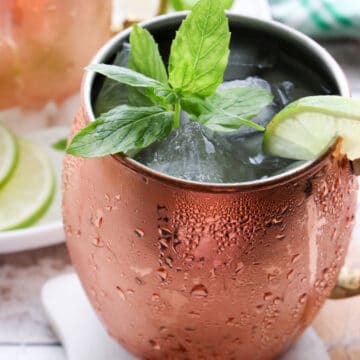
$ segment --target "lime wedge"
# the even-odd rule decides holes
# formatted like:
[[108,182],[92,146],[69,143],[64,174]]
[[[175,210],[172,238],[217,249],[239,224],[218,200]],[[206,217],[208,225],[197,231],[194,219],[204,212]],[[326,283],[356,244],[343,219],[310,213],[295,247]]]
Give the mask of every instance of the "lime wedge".
[[343,138],[343,151],[351,161],[360,158],[360,100],[338,96],[313,96],[300,99],[290,104],[275,116],[268,125],[265,131],[263,146],[264,152],[271,155],[287,158],[301,160],[312,160],[316,158],[327,150],[337,137]]
[[30,225],[40,218],[50,205],[54,194],[55,184],[53,172],[51,164],[46,154],[38,147],[26,140],[18,138],[19,152],[19,159],[16,167],[11,177],[7,182],[0,190],[0,231],[16,229]]
[[15,138],[12,133],[8,129],[1,125],[0,126],[0,187],[7,181],[15,167],[16,166],[18,149],[17,142]]

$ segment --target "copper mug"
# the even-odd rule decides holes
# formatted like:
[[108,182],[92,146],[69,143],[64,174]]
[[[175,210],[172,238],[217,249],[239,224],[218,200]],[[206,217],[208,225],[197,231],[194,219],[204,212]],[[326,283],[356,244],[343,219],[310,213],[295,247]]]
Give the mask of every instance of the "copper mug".
[[[350,163],[341,153],[338,144],[318,159],[299,168],[269,179],[237,184],[204,184],[177,179],[154,171],[131,159],[114,156],[95,159],[85,159],[66,156],[64,164],[63,186],[64,194],[63,213],[68,246],[73,263],[90,300],[111,335],[134,355],[146,359],[272,359],[289,347],[311,322],[331,292],[343,264],[353,227],[357,190],[357,182]],[[347,83],[339,67],[326,51],[306,36],[279,24],[229,15],[234,40],[238,30],[276,40],[284,50],[298,55],[308,65],[325,76],[338,94],[349,95]],[[72,129],[72,135],[94,119],[92,103],[98,89],[99,76],[86,74],[82,89],[82,103]],[[143,23],[166,48],[185,14],[172,14]],[[95,57],[94,63],[109,62],[124,40],[128,39],[130,29],[113,38]]]

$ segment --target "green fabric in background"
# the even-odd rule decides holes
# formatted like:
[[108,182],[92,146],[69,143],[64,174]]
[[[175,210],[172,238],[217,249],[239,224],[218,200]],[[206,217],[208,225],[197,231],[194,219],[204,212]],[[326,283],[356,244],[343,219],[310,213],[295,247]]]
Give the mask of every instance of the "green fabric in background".
[[269,4],[271,9],[272,15],[275,20],[282,22],[307,34],[314,37],[334,37],[332,38],[347,37],[360,38],[360,0],[269,0]]
[[[240,12],[244,9],[254,8],[253,10],[270,9],[273,19],[288,25],[311,36],[319,38],[338,38],[343,37],[360,38],[360,0],[217,0],[223,2],[225,7]],[[175,10],[180,10],[191,9],[198,0],[170,0]]]

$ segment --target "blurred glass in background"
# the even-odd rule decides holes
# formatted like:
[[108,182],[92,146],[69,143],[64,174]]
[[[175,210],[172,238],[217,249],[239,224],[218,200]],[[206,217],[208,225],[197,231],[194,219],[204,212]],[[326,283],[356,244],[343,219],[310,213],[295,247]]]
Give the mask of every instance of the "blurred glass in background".
[[84,67],[90,60],[96,51],[110,37],[111,7],[111,0],[0,0],[0,110],[19,106],[23,108],[41,109],[50,99],[58,103],[78,91]]

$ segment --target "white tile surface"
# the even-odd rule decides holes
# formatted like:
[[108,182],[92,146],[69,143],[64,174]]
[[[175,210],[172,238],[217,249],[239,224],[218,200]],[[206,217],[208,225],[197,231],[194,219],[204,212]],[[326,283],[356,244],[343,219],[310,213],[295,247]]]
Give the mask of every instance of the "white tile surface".
[[64,351],[61,346],[47,346],[0,346],[0,360],[66,360],[66,357]]
[[[49,278],[59,274],[68,272],[71,268],[69,262],[64,245],[56,247],[50,248],[37,251],[4,256],[0,256],[0,344],[17,344],[22,343],[33,344],[31,343],[52,344],[58,341],[54,335],[49,325],[41,305],[40,298],[40,291],[45,281]],[[0,346],[0,356],[3,350]]]

